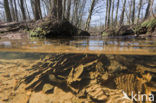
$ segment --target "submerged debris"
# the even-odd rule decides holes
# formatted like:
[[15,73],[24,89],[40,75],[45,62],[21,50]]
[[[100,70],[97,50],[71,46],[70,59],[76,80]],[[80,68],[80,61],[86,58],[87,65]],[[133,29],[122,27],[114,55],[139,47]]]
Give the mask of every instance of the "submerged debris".
[[[128,69],[129,64],[130,63],[126,63],[122,64],[120,60],[125,60],[125,57],[119,56],[107,56],[103,55],[81,54],[57,54],[59,55],[54,55],[46,57],[42,59],[37,63],[33,65],[31,69],[28,69],[33,73],[23,78],[24,82],[26,85],[26,90],[30,90],[34,92],[37,92],[42,91],[44,94],[53,93],[56,87],[61,89],[67,92],[71,92],[75,97],[70,101],[80,101],[82,102],[84,100],[89,102],[98,103],[104,102],[105,103],[132,103],[132,101],[123,97],[125,92],[128,96],[131,96],[131,92],[138,93],[138,92],[143,93],[151,93],[151,91],[153,91],[149,85],[146,84],[151,83],[151,80],[152,76],[148,73],[143,72],[139,72],[135,71],[138,69]],[[125,62],[134,62],[133,59],[128,58],[130,59]],[[121,59],[118,61],[117,62],[115,58]],[[132,67],[137,67],[134,65],[132,65]],[[114,64],[116,66],[111,66]]]
[[80,77],[83,72],[84,67],[82,66],[84,65],[81,65],[77,67],[74,69],[73,67],[70,73],[69,74],[69,75],[67,79],[67,83],[70,84],[73,82],[80,81],[81,80]]

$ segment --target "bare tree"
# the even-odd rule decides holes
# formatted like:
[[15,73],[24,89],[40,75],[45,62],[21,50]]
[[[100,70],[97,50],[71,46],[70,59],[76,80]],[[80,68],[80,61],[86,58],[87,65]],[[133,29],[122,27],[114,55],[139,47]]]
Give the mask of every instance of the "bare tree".
[[78,21],[78,12],[79,2],[81,1],[77,0],[74,0],[74,8],[73,12],[74,10],[73,14],[72,23],[75,25],[79,24],[77,23]]
[[140,16],[142,5],[142,0],[140,0],[139,3],[138,13],[137,20],[137,24],[139,22]]
[[107,25],[109,28],[110,24],[110,16],[111,12],[110,14],[111,10],[111,1],[113,0],[109,0],[108,13],[108,18]]
[[7,22],[11,22],[12,20],[10,11],[9,4],[8,0],[3,0],[4,4],[4,7],[6,16]]
[[119,3],[120,0],[117,1],[117,6],[115,19],[115,24],[117,24],[118,14],[119,5],[120,1]]
[[26,20],[26,14],[24,4],[23,0],[20,0],[20,7],[22,14],[23,20]]
[[131,23],[131,19],[132,15],[131,17],[132,13],[132,0],[130,0],[129,5],[129,13],[128,20],[129,26]]
[[55,0],[51,0],[51,11],[50,15],[56,17],[57,17],[57,7],[56,4],[57,6],[57,1]]
[[78,8],[80,8],[79,11],[79,18],[77,27],[80,28],[82,22],[82,18],[84,13],[84,9],[86,4],[86,0],[83,0],[81,6]]
[[57,17],[60,21],[61,20],[63,19],[62,14],[62,0],[57,0]]
[[126,0],[124,0],[124,2],[121,15],[120,18],[120,25],[124,24],[123,23],[125,10],[126,2]]
[[51,1],[52,5],[51,14],[49,14],[53,17],[55,17],[59,20],[62,20],[63,19],[62,14],[62,0],[53,0]]
[[66,0],[64,0],[63,3],[63,17],[65,17],[66,13]]
[[108,5],[109,1],[110,0],[106,0],[106,6],[105,19],[105,27],[107,27],[108,14],[108,7],[109,3]]
[[27,4],[26,0],[25,1],[25,5],[27,13],[29,20],[31,19],[30,16],[30,15]]
[[15,11],[16,21],[18,21],[18,12],[17,7],[16,0],[12,0],[14,1]]
[[113,27],[114,19],[113,21],[114,17],[113,19],[114,15],[114,0],[112,2],[112,8],[111,19],[111,23]]
[[40,19],[42,19],[42,13],[40,0],[37,0],[36,3],[38,6],[37,5],[38,8]]
[[15,21],[16,20],[15,11],[13,4],[13,0],[10,0],[10,4],[11,8],[12,19]]
[[49,13],[49,12],[52,7],[51,2],[48,0],[42,0],[42,1],[44,4],[46,8],[43,9],[46,9],[48,13]]
[[68,15],[66,17],[68,21],[70,20],[70,16],[71,4],[71,0],[68,0],[67,7],[67,11],[66,15]]
[[135,0],[133,0],[133,4],[132,17],[132,24],[134,24],[135,18]]
[[151,3],[150,11],[151,11],[152,16],[156,18],[155,14],[154,16],[153,8],[154,0],[152,0]]
[[34,6],[32,6],[34,14],[35,20],[38,20],[42,18],[42,14],[40,6],[40,0],[32,0],[32,5]]
[[85,30],[88,31],[90,24],[91,19],[94,7],[95,7],[95,4],[96,0],[92,0],[91,6],[87,20],[87,21],[85,25]]
[[148,6],[147,6],[145,15],[144,20],[145,20],[149,17],[150,13],[151,0],[148,0]]

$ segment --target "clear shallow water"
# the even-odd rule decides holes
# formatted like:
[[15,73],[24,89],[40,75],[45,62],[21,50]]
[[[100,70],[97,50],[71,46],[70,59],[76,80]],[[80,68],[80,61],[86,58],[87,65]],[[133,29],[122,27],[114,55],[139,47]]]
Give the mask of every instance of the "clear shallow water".
[[[156,38],[149,38],[119,37],[113,38],[91,37],[76,37],[71,39],[65,39],[43,40],[10,40],[6,39],[0,40],[0,103],[16,102],[20,102],[27,103],[29,100],[29,103],[37,103],[32,101],[37,98],[29,95],[25,101],[25,95],[28,95],[27,91],[22,91],[26,87],[22,87],[23,89],[18,89],[15,92],[16,82],[14,81],[19,81],[23,78],[29,75],[36,70],[40,70],[44,73],[43,69],[48,70],[50,67],[57,71],[56,75],[54,71],[55,77],[61,77],[68,78],[62,86],[54,85],[62,90],[61,93],[57,93],[55,88],[51,95],[55,95],[52,97],[46,97],[50,101],[51,99],[54,103],[62,101],[72,102],[74,103],[73,99],[69,99],[68,97],[77,98],[77,96],[73,94],[66,94],[65,86],[72,86],[73,91],[78,88],[73,85],[68,84],[68,82],[78,78],[74,77],[72,79],[69,75],[72,71],[73,67],[75,69],[81,65],[85,66],[84,67],[83,73],[82,78],[77,80],[76,85],[79,85],[81,87],[80,92],[82,88],[84,89],[92,83],[92,81],[99,81],[95,85],[100,85],[108,91],[108,89],[115,90],[124,90],[130,98],[129,92],[131,93],[134,89],[138,91],[140,84],[143,88],[143,92],[139,94],[153,94],[156,99]],[[48,82],[44,78],[40,78],[41,83],[43,87],[41,86],[40,91],[43,91],[44,84]],[[115,82],[116,75],[119,79],[119,84],[111,84]],[[116,102],[119,98],[114,99],[114,98],[110,96],[112,102],[109,103],[114,103],[113,100]],[[128,74],[131,74],[137,77],[133,80]],[[54,63],[56,59],[56,64],[52,65],[47,65],[47,63]],[[97,97],[93,103],[99,103]],[[46,103],[43,98],[39,102]],[[138,80],[146,80],[140,83],[141,82],[135,82]],[[35,92],[28,93],[32,95],[36,95]],[[88,99],[84,97],[84,101],[88,101]],[[87,96],[92,96],[89,92]],[[36,94],[42,96],[44,98],[43,94]],[[51,72],[52,69],[50,69],[47,73]],[[60,69],[60,73],[57,69]],[[65,98],[59,98],[63,96]],[[149,73],[151,75],[146,75]],[[48,73],[44,75],[49,75]],[[116,103],[121,103],[120,101]],[[70,72],[68,71],[65,70],[70,70]],[[38,75],[35,77],[39,77]],[[58,97],[59,99],[55,98]],[[81,100],[81,98],[78,99]],[[155,103],[155,101],[152,102]]]

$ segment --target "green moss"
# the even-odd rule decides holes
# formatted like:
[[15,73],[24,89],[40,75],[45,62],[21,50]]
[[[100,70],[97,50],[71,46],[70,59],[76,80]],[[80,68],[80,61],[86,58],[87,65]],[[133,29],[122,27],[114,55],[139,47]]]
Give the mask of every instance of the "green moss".
[[133,28],[134,33],[138,33],[136,32],[140,31],[141,27],[142,29],[141,25],[138,25]]
[[133,30],[135,33],[143,33],[147,32],[145,33],[151,32],[154,27],[156,27],[156,19],[154,18],[150,19],[149,19],[145,21],[141,24],[136,26],[135,27]]
[[141,25],[141,27],[145,27],[149,29],[150,28],[152,28],[156,26],[156,19],[154,18],[152,18],[152,19],[144,21]]
[[103,36],[107,36],[110,35],[106,32],[103,32],[102,35]]
[[39,27],[31,31],[30,32],[30,36],[33,37],[43,37],[49,32],[47,32],[41,28]]

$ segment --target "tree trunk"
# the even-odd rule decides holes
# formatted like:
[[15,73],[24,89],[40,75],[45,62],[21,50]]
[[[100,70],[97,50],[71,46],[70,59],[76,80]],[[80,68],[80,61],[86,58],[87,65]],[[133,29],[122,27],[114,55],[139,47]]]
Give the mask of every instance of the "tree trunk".
[[16,0],[12,0],[14,1],[15,11],[16,21],[18,21],[18,12],[17,7]]
[[132,24],[134,24],[135,20],[135,0],[133,0],[133,4],[132,17]]
[[111,1],[113,0],[109,0],[108,13],[108,19],[107,24],[109,28],[110,24],[110,16],[111,12],[110,14],[111,10]]
[[38,2],[41,0],[34,0],[33,2],[34,8],[34,12],[35,20],[39,20],[41,17],[41,16],[39,9],[40,4],[39,6],[40,3]]
[[47,13],[49,13],[51,6],[51,2],[48,0],[42,0],[42,1],[44,4],[46,8],[43,8],[47,10],[43,10],[46,11],[47,11]]
[[37,0],[36,4],[38,5],[37,8],[38,6],[38,10],[39,14],[41,20],[42,18],[42,12],[41,7],[40,0]]
[[34,19],[35,17],[35,1],[33,0],[31,0],[31,6],[33,14]]
[[131,9],[132,5],[132,1],[130,1],[129,6],[129,11],[128,22],[130,26],[131,22],[131,16],[132,18],[131,14],[132,16],[132,10]]
[[126,2],[126,0],[124,0],[124,2],[122,12],[120,18],[120,25],[124,24],[123,23],[125,10]]
[[28,9],[26,0],[25,1],[25,5],[28,16],[29,20],[31,19],[30,16],[30,14]]
[[77,0],[74,0],[73,3],[72,13],[73,15],[71,18],[71,23],[74,24],[75,14],[75,9]]
[[67,7],[67,11],[66,15],[68,15],[66,17],[69,22],[70,20],[70,16],[71,4],[71,0],[68,0]]
[[14,5],[13,0],[10,0],[11,11],[12,15],[12,19],[15,21],[16,21],[15,10],[13,5],[13,3]]
[[83,0],[82,4],[80,8],[81,8],[79,12],[79,19],[77,27],[80,28],[81,27],[83,12],[84,14],[84,9],[86,4],[86,0]]
[[57,17],[57,8],[56,4],[57,6],[57,1],[55,0],[51,0],[51,7],[52,5],[51,10],[51,16],[53,17]]
[[95,7],[95,4],[96,0],[92,0],[91,8],[90,9],[87,21],[85,25],[85,30],[88,31],[90,24],[91,19],[94,7]]
[[140,0],[139,3],[138,13],[137,20],[137,24],[138,24],[140,17],[141,10],[142,6],[142,0]]
[[65,15],[66,11],[66,0],[64,0],[63,3],[63,17],[65,17],[66,13]]
[[152,16],[156,18],[155,14],[154,16],[153,8],[154,0],[152,0],[151,3],[150,11],[151,11]]
[[57,16],[58,20],[62,20],[63,19],[62,14],[62,0],[57,0]]
[[115,24],[117,24],[118,14],[119,5],[120,1],[119,3],[120,0],[117,1],[117,6],[115,19]]
[[20,6],[22,14],[23,20],[26,20],[26,15],[25,11],[24,4],[23,0],[20,0]]
[[114,0],[112,2],[112,9],[111,20],[111,24],[113,27],[114,19],[113,21],[114,17]]
[[144,20],[145,20],[149,17],[150,13],[151,0],[148,0],[148,6],[147,6],[145,15]]
[[77,26],[78,24],[78,19],[79,19],[78,15],[79,3],[80,1],[79,0],[75,0],[75,4],[74,17],[74,25]]
[[62,14],[62,0],[53,0],[51,1],[52,5],[51,14],[49,14],[53,17],[57,18],[58,20],[62,20],[63,19]]
[[12,20],[10,10],[8,0],[3,0],[4,4],[4,7],[6,16],[7,22],[11,22]]
[[107,27],[108,14],[108,6],[109,0],[106,0],[106,7],[105,20],[105,27]]

